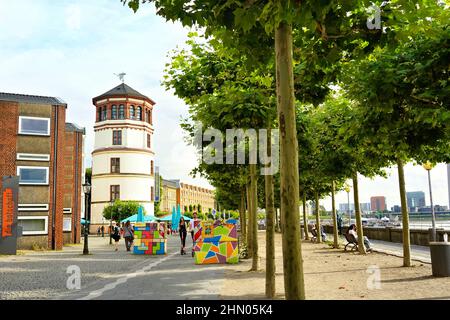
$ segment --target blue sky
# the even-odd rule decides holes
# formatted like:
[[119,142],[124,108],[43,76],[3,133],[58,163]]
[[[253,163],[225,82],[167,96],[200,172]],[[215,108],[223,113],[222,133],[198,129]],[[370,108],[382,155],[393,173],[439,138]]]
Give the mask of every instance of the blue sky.
[[[190,170],[196,166],[196,157],[192,148],[185,145],[179,119],[187,114],[187,107],[170,92],[166,92],[160,84],[169,51],[183,45],[189,30],[182,28],[180,24],[171,23],[156,15],[152,5],[144,5],[136,15],[118,0],[24,0],[18,1],[0,0],[0,91],[6,92],[60,97],[68,103],[67,120],[86,127],[86,165],[90,163],[93,144],[93,127],[95,115],[92,98],[107,91],[121,82],[112,74],[123,72],[128,73],[124,80],[127,84],[156,101],[154,117],[156,162],[165,178],[181,179],[186,182],[209,186],[206,180],[189,177]],[[392,176],[388,179],[377,178],[373,180],[360,178],[361,202],[369,202],[372,195],[383,195],[387,197],[388,207],[399,204],[397,170],[392,170]],[[446,168],[441,163],[432,171],[434,204],[449,205]],[[425,190],[427,204],[429,204],[427,177],[424,169],[410,164],[406,169],[406,183],[408,191]],[[346,203],[348,198],[344,191],[337,195],[337,203]],[[331,208],[330,198],[321,201],[327,209]]]

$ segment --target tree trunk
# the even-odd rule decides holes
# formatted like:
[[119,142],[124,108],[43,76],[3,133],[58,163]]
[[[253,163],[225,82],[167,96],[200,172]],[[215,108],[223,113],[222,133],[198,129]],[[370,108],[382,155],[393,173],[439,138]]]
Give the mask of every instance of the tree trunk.
[[244,246],[246,246],[246,236],[247,238],[246,229],[246,203],[245,199],[246,195],[246,191],[245,187],[242,187],[241,190],[240,209],[240,214],[241,234],[241,238],[244,243]]
[[409,219],[406,194],[404,171],[402,159],[397,159],[399,182],[400,195],[402,216],[402,223],[403,245],[403,267],[411,267],[410,246],[410,240]]
[[353,181],[354,201],[356,224],[358,239],[358,244],[359,252],[362,254],[366,254],[364,243],[364,237],[362,223],[360,208],[359,203],[358,181],[357,173],[356,171],[352,177]]
[[298,146],[296,126],[292,47],[292,25],[282,22],[276,27],[275,34],[276,72],[277,101],[280,135],[280,191],[282,234],[283,260],[285,294],[286,300],[294,300],[305,299],[304,279],[299,225],[299,184],[298,161]]
[[303,206],[303,216],[304,226],[305,240],[309,240],[309,236],[308,223],[306,211],[306,194],[304,191],[302,204]]
[[316,228],[317,236],[316,241],[317,243],[321,243],[322,242],[321,227],[320,217],[319,202],[319,197],[318,192],[315,192],[315,206],[316,224]]
[[[265,195],[267,228],[266,229],[266,280],[265,293],[267,298],[275,298],[275,273],[276,269],[275,264],[275,217],[274,196],[273,175],[265,175]],[[267,148],[269,158],[271,155],[271,143],[270,128],[268,134]]]
[[250,271],[258,271],[258,259],[259,261],[258,252],[258,244],[257,233],[258,229],[257,218],[257,171],[256,164],[250,164],[251,187],[250,188],[251,209],[250,214],[251,219],[250,219],[249,223],[251,226],[251,230],[252,236],[251,235],[252,246],[251,244],[252,266]]
[[247,221],[248,222],[247,229],[247,256],[248,258],[252,258],[253,251],[252,248],[253,243],[252,238],[253,234],[252,227],[253,227],[252,220],[252,210],[251,193],[251,189],[250,184],[249,182],[246,186],[247,192]]
[[332,210],[333,226],[334,244],[334,248],[339,248],[338,233],[338,229],[336,213],[335,198],[335,182],[333,179],[332,184],[332,194],[331,192],[332,198]]

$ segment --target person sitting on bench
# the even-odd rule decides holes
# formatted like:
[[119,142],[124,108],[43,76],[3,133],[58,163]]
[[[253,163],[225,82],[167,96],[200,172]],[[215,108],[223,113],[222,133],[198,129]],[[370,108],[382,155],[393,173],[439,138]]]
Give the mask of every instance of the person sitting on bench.
[[[317,239],[317,224],[315,224],[312,230],[311,231],[311,232],[313,236],[312,241],[316,241]],[[321,225],[320,229],[321,231],[321,235],[322,241],[326,241],[326,234],[325,234],[323,226]]]
[[[347,234],[352,235],[357,243],[358,240],[358,236],[357,234],[356,225],[355,224],[351,224],[347,232]],[[367,251],[372,251],[371,244],[369,240],[365,235],[364,237],[364,244],[366,248]]]

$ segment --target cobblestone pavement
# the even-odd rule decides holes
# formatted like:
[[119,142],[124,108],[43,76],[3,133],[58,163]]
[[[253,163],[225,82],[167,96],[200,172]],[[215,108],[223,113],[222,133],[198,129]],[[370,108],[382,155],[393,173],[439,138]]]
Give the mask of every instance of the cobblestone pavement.
[[[0,256],[0,299],[92,299],[96,300],[135,299],[219,299],[226,266],[213,265],[195,266],[188,248],[188,254],[181,256],[179,252],[179,237],[171,236],[168,240],[168,254],[164,256],[150,256],[134,255],[130,252],[125,251],[123,240],[117,253],[106,238],[90,237],[89,242],[91,255],[86,256],[82,255],[82,245],[69,246],[58,252],[29,252],[15,256]],[[81,272],[81,290],[68,290],[66,284],[71,274],[67,272],[68,267],[73,265],[78,266]]]

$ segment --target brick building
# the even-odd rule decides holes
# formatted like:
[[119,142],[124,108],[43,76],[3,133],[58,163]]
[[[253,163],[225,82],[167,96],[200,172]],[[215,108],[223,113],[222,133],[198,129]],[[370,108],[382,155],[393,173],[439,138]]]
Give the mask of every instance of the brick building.
[[84,154],[84,145],[85,129],[79,127],[75,124],[66,122],[64,158],[65,162],[64,167],[64,190],[63,207],[64,216],[63,221],[64,243],[80,243],[81,229],[80,221],[82,213],[84,210],[84,195],[82,185],[85,181]]
[[371,202],[370,205],[372,211],[379,212],[383,212],[388,209],[387,208],[386,201],[386,197],[382,196],[375,196],[370,198]]
[[65,148],[66,133],[65,116],[67,104],[58,98],[5,93],[0,93],[0,134],[2,138],[0,142],[0,175],[16,175],[20,177],[19,182],[18,225],[22,227],[23,235],[18,240],[18,248],[26,249],[35,246],[53,249],[62,249],[63,243],[63,228]]
[[180,184],[179,180],[170,180],[162,179],[162,190],[161,199],[160,210],[164,212],[168,212],[168,213],[172,212],[172,208],[177,206],[177,204],[179,204],[178,196],[179,192]]
[[197,186],[184,183],[180,183],[179,194],[179,202],[182,210],[184,211],[189,210],[189,206],[197,208],[200,203],[203,212],[207,212],[215,208],[215,196],[214,191],[209,189]]

